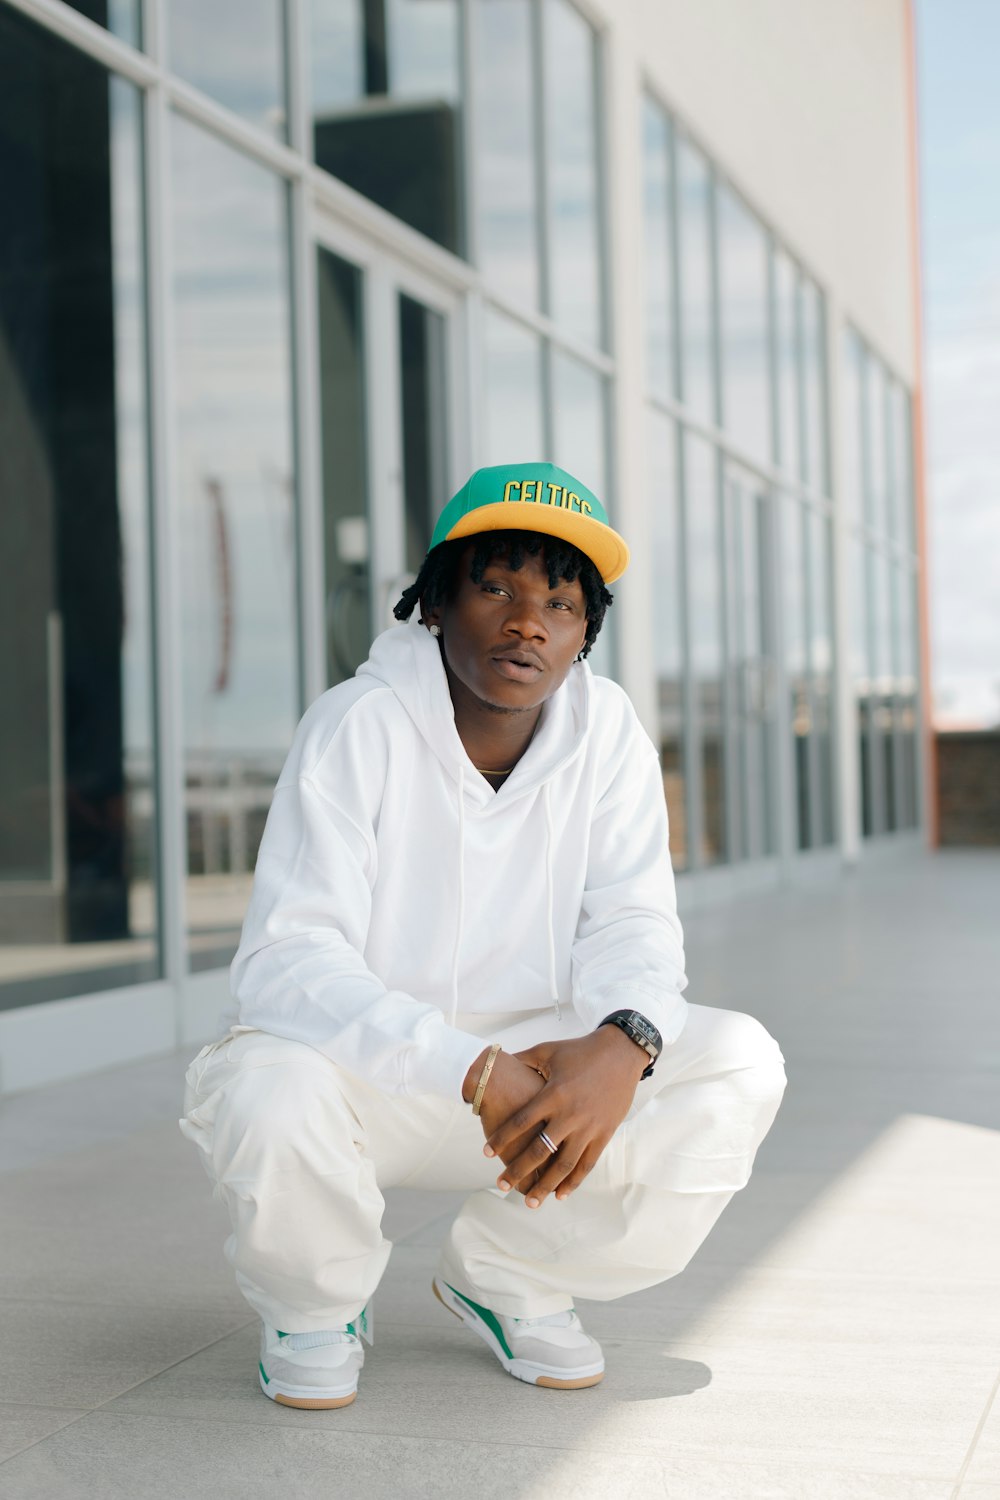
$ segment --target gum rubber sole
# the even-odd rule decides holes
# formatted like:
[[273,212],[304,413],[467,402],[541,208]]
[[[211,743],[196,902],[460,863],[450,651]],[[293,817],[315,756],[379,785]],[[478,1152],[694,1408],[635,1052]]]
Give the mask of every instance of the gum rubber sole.
[[[567,1379],[542,1375],[532,1381],[526,1380],[509,1368],[505,1361],[498,1354],[498,1358],[508,1374],[526,1383],[552,1389],[581,1389],[595,1386],[603,1380],[604,1371],[591,1375]],[[483,1336],[478,1326],[471,1324],[445,1300],[440,1291],[435,1277],[432,1281],[432,1289],[436,1298],[462,1324]],[[492,1341],[484,1337],[483,1341],[493,1348]]]
[[347,1406],[355,1401],[357,1392],[353,1392],[346,1396],[337,1398],[310,1398],[290,1397],[277,1393],[270,1399],[285,1406],[301,1409],[333,1409]]

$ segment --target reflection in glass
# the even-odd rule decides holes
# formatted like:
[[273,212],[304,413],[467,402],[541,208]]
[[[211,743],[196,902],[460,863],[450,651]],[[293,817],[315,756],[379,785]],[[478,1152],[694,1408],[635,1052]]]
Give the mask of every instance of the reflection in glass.
[[866,460],[867,523],[879,536],[886,533],[888,505],[887,462],[885,421],[886,415],[886,386],[883,368],[877,359],[867,356],[865,362]]
[[816,793],[812,843],[825,847],[834,841],[833,745],[832,730],[833,670],[832,555],[829,520],[814,512],[808,512],[810,586],[809,609],[809,656]]
[[874,828],[871,738],[872,704],[872,685],[869,646],[868,550],[861,539],[853,536],[848,539],[847,564],[849,673],[854,689],[858,743],[860,784],[859,790],[862,833],[868,837]]
[[688,141],[679,140],[677,152],[680,228],[680,309],[682,340],[682,390],[684,403],[702,420],[715,423],[716,415],[714,363],[714,332],[710,203],[711,185],[708,167],[704,157]]
[[476,194],[479,223],[478,247],[479,265],[491,282],[512,297],[532,307],[539,306],[539,269],[535,132],[536,120],[533,83],[531,11],[528,0],[480,0],[474,11],[476,82],[474,102],[477,163]]
[[848,327],[844,332],[842,369],[843,373],[843,396],[842,425],[844,452],[842,491],[845,518],[850,525],[859,526],[863,524],[864,513],[863,416],[863,347],[854,331]]
[[462,253],[464,240],[460,191],[461,155],[461,14],[456,0],[308,0],[310,77],[315,159],[317,164],[405,222],[455,253]]
[[552,459],[579,479],[607,504],[605,380],[600,374],[573,357],[554,349],[552,353],[554,397],[554,437]]
[[151,980],[161,974],[157,907],[156,794],[152,686],[141,101],[138,90],[7,8],[0,12],[0,174],[6,186],[0,226],[0,692],[5,709],[0,744],[0,1009]]
[[[556,349],[551,352],[553,388],[553,431],[552,460],[566,469],[593,491],[613,514],[608,482],[606,388],[604,378],[588,366]],[[600,634],[588,658],[593,671],[601,675],[614,676],[615,617],[613,608],[607,615]]]
[[362,274],[357,268],[321,247],[318,252],[318,292],[326,618],[327,680],[331,686],[351,676],[366,656],[371,639],[370,529],[367,487],[363,302]]
[[699,738],[702,794],[700,862],[706,866],[726,859],[723,723],[723,674],[724,666],[718,481],[716,451],[704,440],[690,432],[685,435],[685,491],[689,560],[689,628],[690,654]]
[[287,139],[284,0],[240,0],[238,22],[231,8],[198,0],[172,0],[166,5],[170,69],[227,108],[279,140]]
[[181,634],[188,862],[187,906],[191,968],[199,969],[226,963],[236,947],[270,795],[294,732],[299,705],[295,594],[295,477],[293,468],[290,349],[290,284],[285,183],[177,115],[171,122],[174,288],[176,465],[183,592]]
[[778,389],[778,464],[792,480],[802,479],[800,434],[802,425],[799,344],[798,270],[785,253],[776,249],[774,256],[775,310],[775,335]]
[[445,383],[445,323],[443,315],[404,295],[399,296],[399,340],[401,371],[404,512],[406,568],[416,575],[428,550],[436,518],[450,497],[447,486],[447,407]]
[[768,583],[772,523],[770,499],[755,476],[729,461],[725,468],[727,654],[734,754],[732,760],[735,779],[730,788],[735,846],[730,852],[730,859],[760,859],[775,852],[774,790],[771,771],[776,751],[773,693],[772,590]]
[[809,687],[807,622],[807,543],[804,531],[804,508],[793,496],[785,500],[782,516],[782,569],[784,581],[784,630],[786,674],[790,699],[790,713],[795,781],[795,797],[797,844],[800,849],[810,848],[811,834],[812,767],[810,745],[813,730],[812,703]]
[[718,221],[723,414],[725,428],[735,440],[754,457],[767,462],[772,445],[768,307],[768,243],[762,225],[730,189],[720,186],[717,197]]
[[652,557],[654,656],[656,670],[661,764],[670,828],[670,847],[674,869],[686,869],[688,860],[683,743],[683,688],[684,676],[681,575],[682,565],[675,428],[674,421],[652,410],[648,412],[648,452]]
[[918,702],[916,619],[915,597],[916,577],[908,563],[897,564],[893,571],[895,598],[894,616],[897,628],[897,690],[895,712],[897,741],[899,748],[899,774],[898,827],[909,829],[919,825],[918,770],[917,754]]
[[486,443],[482,464],[493,464],[537,461],[544,454],[542,374],[540,341],[537,335],[489,308],[485,322]]
[[671,128],[667,115],[646,95],[642,108],[643,152],[643,231],[647,385],[655,394],[674,395],[675,342],[673,281]]
[[829,492],[829,478],[827,457],[825,299],[817,287],[803,277],[800,286],[800,318],[804,400],[805,478],[814,489],[826,496]]
[[115,37],[137,48],[141,45],[141,0],[66,0],[71,7],[97,24],[106,27]]
[[544,0],[544,83],[549,224],[549,313],[565,331],[591,344],[600,346],[604,339],[600,241],[596,72],[596,41],[592,28],[567,0]]
[[889,532],[892,539],[903,548],[913,549],[914,543],[911,443],[908,394],[900,383],[890,377],[888,393],[888,441],[890,476],[889,483]]

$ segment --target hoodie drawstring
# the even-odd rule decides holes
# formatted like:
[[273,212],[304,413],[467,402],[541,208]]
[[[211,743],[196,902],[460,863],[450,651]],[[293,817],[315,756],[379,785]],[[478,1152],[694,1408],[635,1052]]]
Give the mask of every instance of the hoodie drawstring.
[[458,1009],[458,980],[460,949],[464,919],[464,847],[465,841],[464,766],[459,762],[458,805],[459,826],[458,833],[459,845],[457,919],[452,969],[452,998],[450,1024],[455,1026]]
[[547,906],[546,917],[548,948],[550,993],[556,1010],[557,1020],[562,1020],[557,981],[554,926],[554,842],[548,780],[542,785],[542,797],[545,817],[546,835],[546,853],[545,857]]

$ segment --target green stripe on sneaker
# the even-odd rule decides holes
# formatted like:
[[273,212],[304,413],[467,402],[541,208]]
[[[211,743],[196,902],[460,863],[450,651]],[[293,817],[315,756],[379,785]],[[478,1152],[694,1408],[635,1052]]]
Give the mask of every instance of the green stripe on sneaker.
[[453,1293],[475,1313],[487,1326],[499,1342],[507,1357],[513,1359],[513,1353],[507,1342],[501,1326],[495,1315],[488,1309],[476,1303],[471,1299],[462,1294],[449,1284],[445,1283]]
[[268,1384],[270,1383],[269,1378],[266,1374],[262,1362],[259,1362],[259,1367],[261,1376],[265,1383]]

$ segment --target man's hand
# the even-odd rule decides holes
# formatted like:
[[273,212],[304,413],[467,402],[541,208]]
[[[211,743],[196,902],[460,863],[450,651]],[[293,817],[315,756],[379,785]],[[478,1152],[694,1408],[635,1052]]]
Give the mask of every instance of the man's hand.
[[[606,1026],[583,1038],[539,1044],[514,1056],[544,1078],[544,1085],[487,1132],[486,1154],[497,1154],[507,1166],[497,1182],[501,1190],[517,1189],[525,1193],[528,1207],[537,1208],[552,1191],[562,1200],[579,1185],[590,1172],[630,1108],[649,1056],[616,1027]],[[554,1156],[538,1137],[544,1129],[558,1149]]]
[[[501,1051],[497,1056],[481,1102],[480,1117],[486,1137],[494,1133],[517,1111],[527,1104],[544,1086],[544,1080],[540,1073],[516,1056]],[[467,1103],[471,1103],[489,1052],[487,1047],[470,1068],[463,1086],[463,1097]],[[498,1153],[506,1163],[511,1157]],[[516,1148],[518,1141],[512,1139],[511,1145]]]

